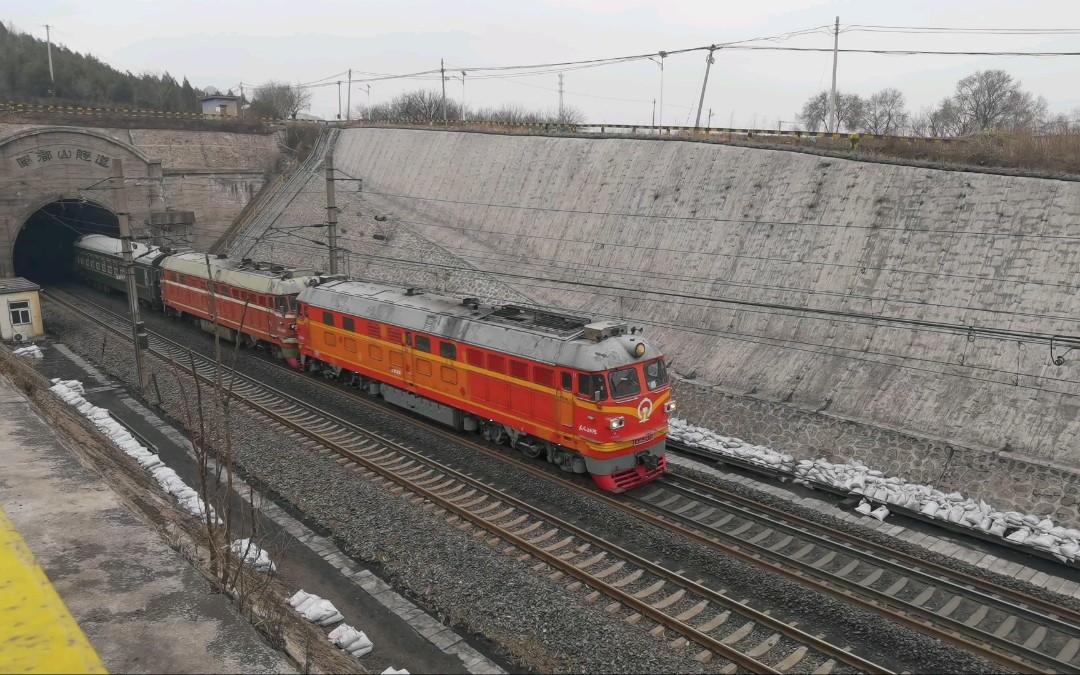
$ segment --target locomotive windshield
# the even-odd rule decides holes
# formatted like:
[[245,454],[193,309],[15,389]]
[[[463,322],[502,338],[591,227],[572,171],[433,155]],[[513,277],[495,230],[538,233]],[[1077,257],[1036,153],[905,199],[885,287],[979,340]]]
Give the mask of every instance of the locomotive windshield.
[[666,371],[665,365],[662,359],[658,359],[643,365],[646,385],[651,392],[668,384],[668,377]]
[[[591,399],[600,400],[607,400],[607,395],[605,381],[603,375],[596,375],[581,373],[578,376],[578,393]],[[594,395],[598,393],[598,398]]]
[[637,369],[633,367],[615,371],[610,374],[611,389],[613,397],[617,399],[640,395],[641,389]]

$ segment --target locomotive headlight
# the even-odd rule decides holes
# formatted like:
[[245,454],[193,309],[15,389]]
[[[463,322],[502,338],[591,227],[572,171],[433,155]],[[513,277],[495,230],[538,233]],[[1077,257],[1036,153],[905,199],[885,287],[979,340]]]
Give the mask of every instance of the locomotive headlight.
[[610,418],[608,422],[609,428],[612,430],[616,430],[624,427],[625,423],[625,418],[621,417]]
[[664,408],[665,413],[670,413],[675,411],[677,406],[675,401],[669,401],[665,403]]
[[646,344],[639,342],[634,349],[634,355],[639,358],[645,354],[646,350]]

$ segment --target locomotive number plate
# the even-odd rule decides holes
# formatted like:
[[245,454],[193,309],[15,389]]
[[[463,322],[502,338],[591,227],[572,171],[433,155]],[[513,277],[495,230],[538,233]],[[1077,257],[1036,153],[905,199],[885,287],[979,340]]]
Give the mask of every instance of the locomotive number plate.
[[635,439],[631,442],[635,446],[641,445],[653,440],[655,434],[651,433],[639,438]]

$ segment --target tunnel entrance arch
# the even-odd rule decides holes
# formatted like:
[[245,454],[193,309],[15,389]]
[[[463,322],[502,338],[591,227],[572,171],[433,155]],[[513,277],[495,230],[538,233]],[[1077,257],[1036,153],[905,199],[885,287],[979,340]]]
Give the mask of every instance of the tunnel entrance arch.
[[117,215],[111,210],[95,202],[83,199],[58,199],[45,204],[31,214],[22,225],[16,236],[12,252],[12,262],[15,275],[25,277],[39,283],[46,283],[64,280],[68,276],[73,254],[73,244],[81,235],[92,234],[119,235],[119,223]]

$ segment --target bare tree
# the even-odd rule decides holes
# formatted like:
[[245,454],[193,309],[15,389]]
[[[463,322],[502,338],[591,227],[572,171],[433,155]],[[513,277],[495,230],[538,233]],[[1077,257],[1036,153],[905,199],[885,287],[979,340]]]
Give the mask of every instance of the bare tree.
[[886,135],[895,135],[903,132],[908,125],[909,114],[906,109],[906,101],[903,93],[894,88],[886,88],[872,95],[864,101],[858,127],[863,133]]
[[271,80],[257,87],[253,95],[252,108],[253,114],[278,118],[295,118],[297,114],[310,108],[311,102],[311,92],[298,84],[292,85]]
[[[802,110],[797,116],[798,121],[807,131],[817,131],[821,129],[827,129],[833,125],[827,124],[829,92],[823,91],[808,99],[804,104]],[[846,94],[838,92],[835,116],[836,123],[835,130],[839,131],[844,129],[851,131],[856,129],[863,114],[864,101],[856,94]]]
[[961,124],[962,134],[991,129],[1033,128],[1046,112],[1046,101],[1041,97],[1036,97],[1021,89],[1021,83],[1004,70],[982,70],[958,81],[953,99]]

